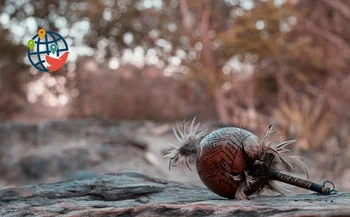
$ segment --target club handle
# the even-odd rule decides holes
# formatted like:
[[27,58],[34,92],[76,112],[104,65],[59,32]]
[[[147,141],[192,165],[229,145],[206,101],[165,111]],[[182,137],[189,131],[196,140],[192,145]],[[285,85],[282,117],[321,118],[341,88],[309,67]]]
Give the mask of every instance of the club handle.
[[[335,185],[330,181],[325,181],[322,185],[306,180],[288,175],[275,170],[270,169],[268,172],[269,174],[271,179],[285,183],[302,188],[316,192],[321,194],[324,195],[336,194],[337,192],[335,189]],[[331,188],[326,186],[327,183],[331,184]]]

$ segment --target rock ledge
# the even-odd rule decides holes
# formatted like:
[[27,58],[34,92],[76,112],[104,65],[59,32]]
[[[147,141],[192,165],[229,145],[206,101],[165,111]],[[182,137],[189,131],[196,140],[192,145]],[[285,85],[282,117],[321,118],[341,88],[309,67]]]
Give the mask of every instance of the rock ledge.
[[227,200],[216,195],[206,189],[190,185],[154,178],[135,172],[124,172],[103,175],[99,177],[55,183],[34,185],[0,190],[0,216],[8,217],[27,216],[68,216],[72,217],[95,216],[212,216],[350,216],[350,193],[339,193],[335,195],[325,196],[315,194],[288,196],[265,196],[251,197],[251,200],[245,201]]

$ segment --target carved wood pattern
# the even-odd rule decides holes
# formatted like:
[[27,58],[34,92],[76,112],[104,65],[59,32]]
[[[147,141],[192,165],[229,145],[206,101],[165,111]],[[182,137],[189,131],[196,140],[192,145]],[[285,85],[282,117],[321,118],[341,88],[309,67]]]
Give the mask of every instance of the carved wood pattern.
[[242,173],[247,166],[247,160],[244,152],[242,148],[242,143],[250,150],[252,142],[246,142],[246,140],[251,138],[255,140],[256,136],[250,132],[243,129],[232,127],[228,127],[226,128],[222,128],[214,131],[209,134],[201,141],[199,149],[197,153],[197,170],[200,177],[204,184],[215,193],[226,198],[234,198],[239,182],[235,181],[226,174],[237,175]]

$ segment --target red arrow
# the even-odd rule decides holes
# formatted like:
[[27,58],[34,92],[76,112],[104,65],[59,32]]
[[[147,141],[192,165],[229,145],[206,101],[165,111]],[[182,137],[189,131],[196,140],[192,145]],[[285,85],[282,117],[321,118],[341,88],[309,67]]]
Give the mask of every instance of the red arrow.
[[69,52],[66,52],[58,58],[54,58],[50,56],[49,57],[47,54],[45,58],[47,63],[51,65],[47,67],[51,73],[52,72],[55,71],[61,68],[66,61],[68,56]]

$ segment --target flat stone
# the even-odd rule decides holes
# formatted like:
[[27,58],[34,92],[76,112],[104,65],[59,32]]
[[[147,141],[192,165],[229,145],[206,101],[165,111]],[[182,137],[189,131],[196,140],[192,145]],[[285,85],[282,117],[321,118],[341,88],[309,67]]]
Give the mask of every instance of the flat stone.
[[46,184],[32,185],[0,190],[0,216],[72,216],[76,217],[91,216],[188,216],[283,216],[350,216],[350,193],[341,193],[325,196],[317,194],[311,194],[287,196],[254,196],[245,201],[229,200],[218,196],[205,188],[155,178],[134,172],[124,172],[108,174],[77,180]]

